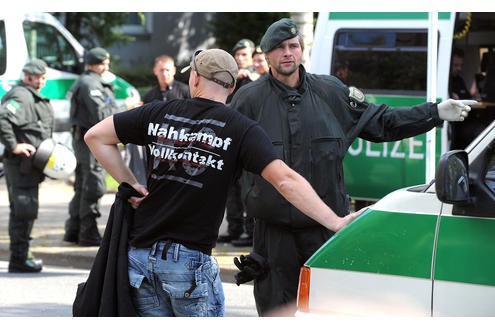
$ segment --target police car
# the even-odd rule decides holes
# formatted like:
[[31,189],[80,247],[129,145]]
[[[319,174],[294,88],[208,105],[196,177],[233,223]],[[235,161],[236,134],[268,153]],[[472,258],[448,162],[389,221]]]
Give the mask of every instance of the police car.
[[431,183],[400,189],[389,194],[373,205],[347,226],[336,234],[309,259],[301,270],[298,297],[298,315],[312,314],[425,316],[495,316],[495,120],[464,150],[452,150],[442,155],[437,168],[435,178]]

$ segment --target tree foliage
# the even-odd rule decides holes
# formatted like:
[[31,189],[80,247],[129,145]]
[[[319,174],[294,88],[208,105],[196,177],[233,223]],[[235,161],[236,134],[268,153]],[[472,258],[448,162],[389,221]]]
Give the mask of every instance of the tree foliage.
[[251,40],[258,45],[267,28],[274,22],[284,17],[290,17],[290,13],[278,12],[218,12],[215,16],[211,23],[212,31],[218,47],[224,49],[230,49],[241,39],[246,38]]
[[89,49],[96,46],[109,47],[119,43],[132,41],[134,38],[128,35],[124,35],[116,27],[124,25],[129,17],[133,13],[103,12],[54,12],[53,15],[59,19],[62,23],[80,42],[85,48]]

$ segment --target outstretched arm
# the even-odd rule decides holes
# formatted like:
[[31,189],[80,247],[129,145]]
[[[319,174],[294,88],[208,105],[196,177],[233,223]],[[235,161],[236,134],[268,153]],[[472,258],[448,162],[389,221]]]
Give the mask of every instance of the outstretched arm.
[[364,211],[364,209],[348,215],[344,217],[340,217],[322,201],[307,180],[290,168],[282,160],[274,160],[262,171],[261,175],[276,188],[279,193],[283,195],[286,199],[303,213],[317,221],[328,229],[336,232],[342,228],[360,214]]

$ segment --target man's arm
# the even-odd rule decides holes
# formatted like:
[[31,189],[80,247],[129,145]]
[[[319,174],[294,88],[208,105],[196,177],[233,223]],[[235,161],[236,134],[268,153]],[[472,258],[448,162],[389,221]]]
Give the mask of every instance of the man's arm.
[[88,130],[85,135],[84,139],[89,148],[97,160],[105,169],[118,183],[127,182],[136,190],[146,196],[147,192],[145,187],[139,184],[135,176],[125,163],[117,146],[120,142],[116,133],[112,115],[106,118]]
[[261,175],[276,188],[278,192],[284,196],[288,201],[302,212],[317,221],[328,229],[336,232],[342,228],[365,210],[364,208],[357,212],[348,215],[344,217],[340,217],[322,201],[308,181],[299,174],[290,168],[282,160],[274,160],[263,169]]

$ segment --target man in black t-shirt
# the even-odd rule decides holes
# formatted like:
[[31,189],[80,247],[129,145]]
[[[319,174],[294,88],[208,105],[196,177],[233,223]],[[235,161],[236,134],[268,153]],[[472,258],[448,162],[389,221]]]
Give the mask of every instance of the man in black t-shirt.
[[145,104],[156,100],[163,101],[178,99],[190,98],[189,87],[185,83],[175,80],[176,68],[174,59],[167,55],[162,55],[155,58],[153,69],[153,73],[156,77],[157,81],[157,85],[150,89],[143,97],[143,103]]
[[[196,52],[191,61],[189,84],[192,98],[153,103],[131,110],[116,114],[93,127],[85,134],[85,140],[98,161],[119,183],[127,182],[144,196],[128,199],[136,210],[129,234],[128,267],[133,300],[138,316],[225,316],[224,296],[217,262],[211,255],[223,217],[228,188],[241,169],[260,175],[301,211],[333,231],[339,230],[360,213],[354,213],[341,218],[324,204],[306,180],[280,160],[267,135],[256,122],[227,107],[224,102],[234,88],[237,75],[237,66],[232,56],[219,48]],[[119,143],[132,143],[148,147],[152,169],[147,187],[140,184],[124,162],[117,147]]]

